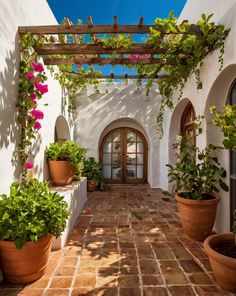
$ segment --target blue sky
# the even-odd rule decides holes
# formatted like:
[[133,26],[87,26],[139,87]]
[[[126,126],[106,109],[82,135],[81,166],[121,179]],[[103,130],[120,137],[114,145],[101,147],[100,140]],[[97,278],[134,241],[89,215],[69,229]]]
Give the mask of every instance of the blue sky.
[[[86,23],[86,17],[91,16],[94,24],[113,24],[113,16],[118,16],[118,23],[123,24],[137,24],[140,16],[144,16],[144,24],[153,24],[156,17],[164,18],[168,16],[169,12],[173,10],[177,18],[182,10],[187,0],[114,0],[47,0],[47,1],[59,23],[62,21],[64,17],[67,17],[76,23],[78,18],[82,19],[83,23]],[[124,69],[120,66],[115,66],[114,73],[116,74],[120,74],[124,73]],[[109,74],[112,68],[110,66],[99,68],[105,74]],[[126,72],[131,73],[128,69]]]

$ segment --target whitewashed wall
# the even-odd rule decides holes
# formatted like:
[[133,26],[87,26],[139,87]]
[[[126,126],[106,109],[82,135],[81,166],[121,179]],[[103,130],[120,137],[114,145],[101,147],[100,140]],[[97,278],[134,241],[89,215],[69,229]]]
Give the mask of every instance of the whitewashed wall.
[[[13,155],[17,148],[20,133],[18,124],[16,122],[16,109],[15,105],[17,100],[18,80],[19,46],[18,48],[18,26],[31,25],[57,24],[56,20],[46,1],[47,0],[23,0],[19,1],[13,0],[0,0],[0,161],[1,165],[0,174],[0,193],[8,192],[9,184],[19,178],[19,167],[13,162]],[[45,113],[45,118],[42,122],[42,128],[39,133],[40,135],[37,140],[37,146],[33,151],[35,158],[35,176],[41,179],[48,177],[44,159],[44,150],[46,145],[50,142],[54,141],[54,127],[57,116],[63,113],[62,95],[60,85],[51,78],[48,81],[49,87],[49,91],[42,100],[38,108]],[[48,107],[43,106],[44,103],[49,103]]]
[[[170,189],[166,175],[165,163],[173,162],[174,157],[171,151],[171,145],[176,133],[179,129],[181,114],[186,104],[190,100],[194,107],[197,115],[205,115],[206,119],[203,122],[203,134],[197,139],[197,143],[200,148],[204,148],[207,143],[221,144],[222,136],[217,128],[211,125],[210,120],[209,107],[214,104],[220,106],[226,102],[227,97],[229,90],[231,84],[236,77],[236,41],[235,37],[236,31],[236,21],[235,17],[236,11],[236,4],[235,0],[218,0],[214,1],[210,0],[188,0],[179,19],[179,22],[186,19],[194,23],[200,18],[202,13],[210,14],[213,13],[214,15],[212,19],[216,23],[224,24],[226,28],[231,28],[230,34],[226,41],[225,45],[224,66],[223,70],[219,73],[219,63],[217,63],[219,51],[212,52],[206,59],[204,65],[201,70],[201,79],[203,83],[203,87],[200,91],[196,89],[196,84],[195,77],[190,77],[184,89],[183,100],[177,106],[174,112],[166,112],[165,127],[165,135],[161,141],[161,151],[164,151],[164,147],[169,143],[170,152],[161,154],[162,165],[161,171],[165,172],[161,177],[161,188]],[[228,231],[230,228],[230,216],[229,193],[221,192],[222,199],[219,206],[215,228],[218,231]],[[218,153],[219,159],[224,167],[229,171],[229,151],[223,151]]]
[[109,94],[100,95],[100,96],[90,94],[90,92],[79,95],[76,113],[77,115],[77,119],[75,123],[75,140],[88,150],[88,156],[94,156],[97,160],[99,156],[99,145],[102,138],[109,130],[119,127],[133,127],[143,133],[147,140],[148,144],[148,182],[154,187],[159,187],[160,174],[159,167],[160,160],[159,157],[159,141],[156,129],[156,117],[159,104],[158,94],[156,91],[152,91],[148,97],[145,96],[145,90],[141,89],[137,89],[136,84],[131,82],[130,84],[126,85],[125,83],[117,84],[115,83],[109,87]]

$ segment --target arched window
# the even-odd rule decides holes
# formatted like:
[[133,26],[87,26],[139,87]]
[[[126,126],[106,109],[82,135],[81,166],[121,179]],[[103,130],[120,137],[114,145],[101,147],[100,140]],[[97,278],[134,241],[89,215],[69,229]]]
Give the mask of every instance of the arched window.
[[180,130],[182,136],[191,141],[194,143],[196,142],[196,137],[194,129],[194,125],[195,113],[194,108],[191,102],[189,102],[185,108],[182,115],[181,119],[181,123]]
[[115,129],[108,133],[103,139],[100,149],[100,161],[103,166],[103,174],[106,182],[111,183],[146,183],[147,179],[147,143],[145,137],[138,131],[132,128],[125,127]]
[[[234,149],[230,151],[230,204],[231,222],[231,226],[232,228],[233,218],[233,210],[236,209],[236,149],[235,151]],[[230,89],[229,94],[228,100],[229,104],[234,105],[236,104],[236,80],[235,80],[232,85]]]

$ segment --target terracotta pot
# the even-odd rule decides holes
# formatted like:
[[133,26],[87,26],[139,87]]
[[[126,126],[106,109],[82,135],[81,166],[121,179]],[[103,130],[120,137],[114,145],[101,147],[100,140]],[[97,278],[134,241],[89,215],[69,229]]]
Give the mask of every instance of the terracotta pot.
[[60,186],[68,185],[72,183],[74,176],[74,169],[72,165],[67,161],[55,161],[49,160],[51,161],[48,161],[51,177],[53,185]]
[[182,225],[184,231],[186,235],[195,240],[202,241],[212,233],[212,229],[214,225],[216,215],[217,205],[220,201],[219,197],[218,197],[211,193],[214,198],[209,200],[192,200],[180,197],[177,193],[175,197],[178,204],[180,221]]
[[87,180],[87,191],[90,192],[96,191],[97,188],[96,183],[95,181],[91,180]]
[[14,283],[25,283],[37,280],[38,279],[43,276],[48,263],[49,257],[51,250],[51,242],[52,238],[50,234],[41,238],[35,243],[30,241],[25,244],[21,249],[17,249],[14,242],[8,241],[0,241],[0,263],[4,278],[9,282]]
[[232,233],[222,233],[220,234],[216,234],[209,237],[204,241],[204,248],[206,252],[209,257],[210,263],[216,280],[220,286],[224,289],[232,292],[236,292],[236,259],[229,257],[226,256],[219,253],[213,249],[214,245],[220,242],[229,242],[233,244],[234,242],[234,234]]

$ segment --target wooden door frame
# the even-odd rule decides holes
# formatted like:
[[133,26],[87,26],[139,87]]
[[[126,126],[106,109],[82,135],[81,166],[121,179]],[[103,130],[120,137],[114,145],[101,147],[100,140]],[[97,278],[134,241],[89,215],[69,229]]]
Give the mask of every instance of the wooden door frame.
[[[106,141],[109,136],[116,131],[120,131],[121,137],[121,153],[120,151],[121,157],[121,172],[122,170],[121,178],[120,180],[106,179],[106,183],[117,184],[138,184],[147,183],[148,158],[148,146],[147,141],[144,135],[138,130],[134,128],[126,127],[119,127],[111,130],[104,136],[101,142],[99,149],[99,160],[102,165],[103,165],[103,148]],[[125,158],[126,160],[127,150],[127,139],[126,135],[129,130],[134,132],[135,133],[141,138],[143,145],[143,178],[137,179],[131,180],[133,179],[127,179],[125,175],[126,163]]]

